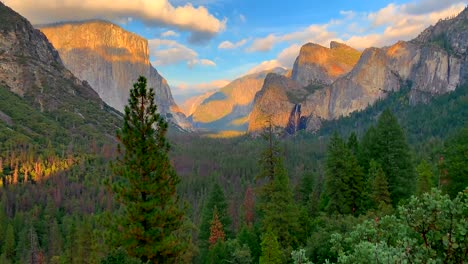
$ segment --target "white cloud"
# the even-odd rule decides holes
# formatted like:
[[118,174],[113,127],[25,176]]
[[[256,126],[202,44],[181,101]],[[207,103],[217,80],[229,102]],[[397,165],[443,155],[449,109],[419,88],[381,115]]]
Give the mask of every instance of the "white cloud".
[[312,42],[324,45],[330,41],[336,38],[336,33],[328,31],[329,24],[325,24],[323,25],[312,25],[308,27],[303,30],[294,32],[287,34],[281,35],[277,35],[271,34],[263,38],[259,38],[255,39],[250,47],[245,50],[252,52],[264,52],[269,51],[277,44],[282,42],[295,43],[301,43]]
[[256,66],[251,68],[252,69],[248,70],[247,74],[251,74],[264,71],[273,69],[278,67],[282,67],[281,63],[277,60],[275,59],[273,60],[263,61],[263,62]]
[[[340,11],[341,19],[333,19],[325,24],[313,24],[306,28],[286,34],[279,35],[271,34],[264,37],[254,39],[253,43],[245,50],[251,52],[264,52],[272,50],[274,46],[280,43],[288,43],[294,45],[302,45],[308,42],[316,43],[324,46],[328,46],[329,42],[333,40],[343,42],[357,49],[362,49],[373,46],[380,47],[390,45],[400,40],[409,40],[415,37],[427,27],[434,24],[440,19],[455,15],[462,11],[466,4],[466,0],[450,0],[446,1],[434,0],[421,0],[419,1],[400,5],[392,3],[375,12],[367,13],[357,13],[353,11]],[[362,34],[367,31],[369,34]]]
[[141,20],[148,25],[163,25],[172,27],[191,32],[190,40],[194,42],[206,41],[226,28],[226,19],[220,20],[208,11],[208,9],[202,6],[195,7],[190,3],[180,6],[174,6],[167,0],[141,0],[137,1],[119,0],[69,0],[65,1],[49,0],[4,0],[5,4],[9,6],[27,18],[35,24],[41,24],[61,21],[76,20],[99,18],[117,21],[120,19],[130,17]]
[[301,46],[301,45],[296,44],[292,44],[292,45],[284,49],[278,54],[277,59],[281,66],[286,68],[291,69],[299,53]]
[[216,67],[216,63],[214,61],[206,59],[194,59],[189,61],[188,60],[187,65],[191,68],[192,68],[197,65],[208,66]]
[[233,43],[230,41],[224,41],[219,44],[218,49],[233,49],[238,48],[246,44],[248,40],[249,39],[243,39],[235,43]]
[[252,52],[262,51],[263,52],[270,51],[276,43],[281,41],[281,38],[278,37],[272,34],[271,34],[267,36],[267,37],[255,39],[250,47],[246,49],[247,51]]
[[191,68],[197,65],[208,66],[216,66],[216,63],[210,60],[206,59],[200,59],[197,52],[173,40],[161,39],[152,39],[148,41],[150,51],[150,55],[155,59],[151,62],[156,66],[162,66],[176,64],[183,62],[186,62],[187,66]]
[[178,37],[179,35],[180,34],[176,32],[171,30],[167,30],[169,31],[166,31],[162,33],[161,32],[161,37]]

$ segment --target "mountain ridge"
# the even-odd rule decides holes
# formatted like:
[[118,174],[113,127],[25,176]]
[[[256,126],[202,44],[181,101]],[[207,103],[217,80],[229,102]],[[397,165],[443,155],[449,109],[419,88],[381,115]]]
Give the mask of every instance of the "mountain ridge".
[[[453,19],[443,20],[422,32],[418,37],[411,41],[400,41],[390,46],[382,48],[368,48],[364,50],[355,66],[346,74],[338,78],[329,85],[307,86],[300,89],[291,89],[280,86],[284,81],[279,81],[275,89],[281,93],[302,93],[302,99],[294,101],[289,98],[288,103],[281,103],[282,108],[269,108],[265,105],[275,105],[264,100],[284,100],[282,96],[264,98],[260,96],[255,100],[254,109],[259,108],[268,115],[279,114],[283,117],[276,120],[275,125],[286,129],[291,118],[292,110],[296,108],[296,104],[301,104],[301,115],[308,120],[305,129],[314,131],[319,129],[320,124],[319,120],[330,120],[345,116],[356,111],[360,111],[373,104],[378,100],[385,98],[389,92],[397,91],[408,84],[411,86],[409,103],[414,104],[427,102],[430,98],[453,91],[460,85],[466,82],[468,65],[466,57],[466,48],[468,41],[467,27],[468,11],[466,9]],[[256,124],[255,114],[249,123],[249,133],[255,133],[261,130],[266,125]],[[265,83],[261,91],[276,85]],[[443,32],[443,38],[439,37],[440,32]],[[305,95],[305,90],[312,91]],[[268,94],[260,91],[259,95]]]

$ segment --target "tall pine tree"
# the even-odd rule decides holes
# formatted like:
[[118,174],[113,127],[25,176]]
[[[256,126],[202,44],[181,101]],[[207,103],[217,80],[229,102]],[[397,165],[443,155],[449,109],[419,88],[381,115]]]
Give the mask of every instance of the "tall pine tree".
[[354,214],[358,212],[362,209],[362,203],[364,187],[364,179],[361,167],[358,164],[356,157],[350,150],[341,137],[336,132],[331,137],[328,149],[326,163],[326,195],[328,199],[327,211],[330,213],[349,214]]
[[289,179],[286,171],[283,165],[282,157],[273,134],[271,124],[264,138],[268,141],[268,147],[264,150],[261,160],[260,158],[261,172],[258,178],[266,181],[260,189],[258,197],[258,206],[260,213],[262,232],[270,231],[274,233],[283,249],[289,255],[291,247],[297,246],[297,235],[300,231],[299,218],[299,211],[294,199],[292,190],[289,183]]
[[181,227],[184,215],[179,206],[176,186],[180,181],[168,158],[169,145],[165,137],[169,125],[157,112],[157,107],[154,103],[154,92],[152,88],[147,89],[147,82],[145,77],[140,76],[137,82],[130,91],[129,103],[125,108],[124,123],[123,128],[117,132],[117,137],[120,143],[118,149],[120,155],[113,167],[116,178],[112,186],[117,200],[121,205],[123,213],[114,218],[117,225],[115,231],[116,245],[122,247],[132,256],[139,258],[142,262],[161,263],[171,263],[186,249],[186,243],[176,238],[175,234]]
[[388,180],[392,201],[395,205],[402,199],[408,198],[415,191],[415,175],[410,153],[409,147],[406,141],[406,137],[395,116],[388,109],[383,112],[379,118],[376,130],[377,134],[376,146],[377,154],[375,158],[382,166],[382,168]]

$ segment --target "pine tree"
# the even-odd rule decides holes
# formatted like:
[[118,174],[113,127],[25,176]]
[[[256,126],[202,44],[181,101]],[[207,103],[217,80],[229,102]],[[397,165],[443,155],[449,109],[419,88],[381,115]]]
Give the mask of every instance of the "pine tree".
[[200,227],[199,239],[201,248],[205,250],[208,246],[208,241],[210,234],[210,228],[211,222],[213,218],[213,213],[216,207],[218,216],[223,228],[223,230],[227,237],[230,237],[230,233],[228,228],[231,224],[231,220],[229,216],[227,211],[228,207],[223,189],[221,187],[217,182],[213,186],[203,211],[202,217],[202,221]]
[[353,155],[357,156],[359,151],[359,145],[356,133],[354,132],[352,132],[349,137],[347,143],[348,148],[353,154]]
[[245,224],[248,226],[252,226],[254,221],[255,207],[254,195],[253,190],[249,185],[246,190],[245,195],[243,206],[244,216],[245,220]]
[[210,230],[210,234],[209,241],[210,247],[214,246],[216,243],[220,242],[224,242],[225,238],[225,234],[223,228],[223,226],[219,219],[216,207],[215,208],[213,214],[213,218],[211,222]]
[[263,185],[259,191],[258,206],[261,216],[261,230],[264,232],[268,230],[274,233],[282,247],[286,250],[297,245],[296,233],[300,232],[299,220],[299,211],[294,199],[292,190],[289,183],[289,179],[286,171],[279,151],[273,150],[276,149],[272,132],[270,128],[266,138],[268,142],[267,150],[263,154],[261,161],[262,168],[261,177],[265,180],[269,180]]
[[468,159],[467,155],[468,151],[468,128],[464,128],[459,132],[445,142],[445,164],[447,171],[447,176],[444,180],[444,184],[443,189],[447,191],[450,196],[455,197],[458,193],[468,187]]
[[382,168],[388,180],[389,186],[389,190],[391,194],[391,198],[395,206],[402,199],[408,198],[415,191],[415,175],[408,145],[403,131],[394,115],[388,109],[383,112],[379,118],[376,130],[377,134],[376,148],[378,151],[376,159],[382,166]]
[[282,254],[276,237],[273,232],[269,231],[268,231],[263,235],[261,245],[261,255],[259,259],[259,264],[281,264],[282,262]]
[[417,194],[420,195],[427,192],[431,191],[431,190],[433,186],[433,179],[434,181],[433,173],[429,164],[426,160],[422,160],[416,169],[418,175],[417,188]]
[[15,236],[13,226],[10,224],[8,224],[6,231],[5,237],[5,241],[3,247],[3,251],[5,255],[8,260],[13,261],[15,256]]
[[390,205],[391,203],[390,193],[388,189],[388,183],[385,175],[383,171],[381,165],[376,162],[371,162],[369,173],[369,179],[371,180],[372,184],[371,198],[375,207],[377,208],[381,205]]
[[359,210],[363,209],[362,202],[364,187],[364,179],[362,170],[358,164],[356,157],[352,154],[343,140],[337,133],[334,133],[331,138],[328,147],[326,163],[326,195],[329,199],[327,207],[327,211],[330,213],[346,214],[355,213]]
[[121,155],[112,168],[117,178],[112,185],[117,201],[122,205],[123,213],[117,217],[117,226],[115,230],[116,245],[121,246],[132,256],[139,258],[142,262],[163,263],[171,263],[186,249],[186,243],[177,239],[174,233],[181,228],[184,216],[179,207],[176,186],[180,181],[168,158],[169,145],[165,137],[168,127],[167,122],[156,112],[157,107],[154,103],[154,90],[146,88],[147,79],[141,76],[130,91],[129,104],[125,107],[124,126],[117,133],[119,144],[118,151]]

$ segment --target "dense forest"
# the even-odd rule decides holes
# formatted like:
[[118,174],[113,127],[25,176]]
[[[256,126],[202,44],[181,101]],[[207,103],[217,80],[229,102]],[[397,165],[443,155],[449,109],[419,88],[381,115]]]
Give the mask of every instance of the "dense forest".
[[[294,136],[277,135],[270,125],[258,139],[247,136],[225,139],[180,132],[170,127],[167,135],[162,128],[155,136],[169,155],[158,153],[146,163],[168,164],[163,174],[172,175],[171,186],[177,186],[177,199],[171,202],[177,231],[170,241],[178,241],[178,254],[169,263],[464,263],[468,257],[468,181],[467,86],[461,86],[456,91],[436,98],[425,104],[408,105],[408,89],[390,94],[388,98],[361,112],[323,124],[323,128],[316,133],[302,132]],[[124,242],[115,244],[116,235],[125,236],[125,230],[111,224],[118,221],[122,228],[132,225],[120,214],[132,205],[122,203],[126,183],[116,176],[125,174],[125,161],[134,162],[140,167],[147,166],[117,150],[117,141],[86,127],[80,127],[80,120],[69,120],[71,129],[63,129],[62,118],[51,113],[24,114],[29,106],[14,95],[1,88],[0,112],[12,117],[11,124],[0,122],[0,263],[140,263],[146,259],[159,264],[166,261],[153,258],[141,258],[142,252],[135,253]],[[123,140],[127,125],[121,121],[118,137]],[[158,126],[164,128],[164,120],[154,119]]]

